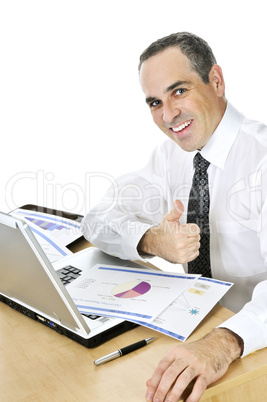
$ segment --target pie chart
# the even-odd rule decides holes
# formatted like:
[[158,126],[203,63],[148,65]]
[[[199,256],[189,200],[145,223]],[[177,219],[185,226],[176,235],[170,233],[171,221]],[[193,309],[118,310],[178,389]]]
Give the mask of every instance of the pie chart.
[[121,284],[120,284],[114,287],[112,291],[112,295],[119,298],[132,298],[137,297],[143,295],[149,291],[151,287],[151,286],[148,282],[142,281],[132,281]]

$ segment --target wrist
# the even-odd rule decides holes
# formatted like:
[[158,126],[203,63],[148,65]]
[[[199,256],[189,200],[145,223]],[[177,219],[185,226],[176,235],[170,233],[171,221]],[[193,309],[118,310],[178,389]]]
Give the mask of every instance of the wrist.
[[220,330],[220,329],[225,330],[225,333],[228,333],[228,336],[231,337],[233,345],[234,345],[235,342],[235,353],[237,353],[237,358],[241,357],[244,351],[244,342],[242,338],[237,334],[228,328],[221,327],[217,329]]
[[156,243],[157,231],[158,231],[156,226],[147,230],[140,240],[137,247],[137,250],[140,255],[144,254],[152,256],[156,255],[155,251],[157,248]]
[[223,349],[230,362],[234,361],[238,358],[240,358],[243,353],[244,347],[244,343],[242,338],[237,334],[230,330],[226,328],[220,327],[221,328],[216,328],[209,334],[204,337],[215,344],[219,348]]

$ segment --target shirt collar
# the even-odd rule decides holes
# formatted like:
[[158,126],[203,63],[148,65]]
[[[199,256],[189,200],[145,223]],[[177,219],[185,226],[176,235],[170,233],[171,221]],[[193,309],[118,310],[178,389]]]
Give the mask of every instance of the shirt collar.
[[201,151],[202,156],[212,164],[222,169],[223,169],[228,155],[238,133],[240,129],[243,118],[243,115],[239,112],[228,102],[225,112],[221,121],[209,140],[207,144],[205,145]]

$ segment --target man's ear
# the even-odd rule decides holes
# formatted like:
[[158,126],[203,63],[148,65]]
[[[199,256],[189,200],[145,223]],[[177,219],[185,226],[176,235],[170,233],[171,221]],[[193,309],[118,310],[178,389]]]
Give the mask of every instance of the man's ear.
[[222,70],[220,66],[215,64],[216,65],[213,65],[209,73],[209,81],[216,91],[218,96],[221,97],[223,97],[225,93],[225,83]]

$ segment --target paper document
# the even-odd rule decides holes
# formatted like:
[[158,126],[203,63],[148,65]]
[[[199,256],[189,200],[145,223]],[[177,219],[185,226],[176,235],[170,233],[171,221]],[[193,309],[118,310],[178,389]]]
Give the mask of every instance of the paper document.
[[202,320],[214,306],[225,294],[231,287],[234,283],[224,282],[209,278],[200,277],[196,282],[181,295],[151,323],[149,324],[139,321],[138,323],[149,327],[155,330],[180,340],[184,342]]
[[128,320],[141,320],[142,322],[149,323],[177,298],[177,296],[193,285],[200,275],[195,275],[175,273],[169,273],[152,269],[144,268],[136,268],[102,265],[96,265],[84,273],[76,280],[66,287],[80,312],[122,318]]
[[47,256],[52,263],[63,257],[72,253],[66,246],[75,240],[82,236],[80,229],[81,225],[79,222],[59,216],[23,209],[18,209],[10,214],[14,216],[22,217],[27,223]]

